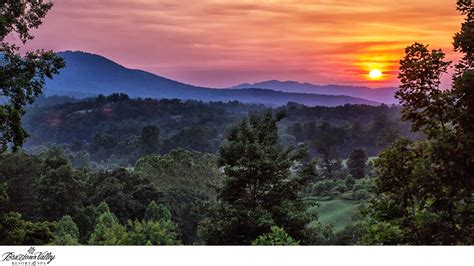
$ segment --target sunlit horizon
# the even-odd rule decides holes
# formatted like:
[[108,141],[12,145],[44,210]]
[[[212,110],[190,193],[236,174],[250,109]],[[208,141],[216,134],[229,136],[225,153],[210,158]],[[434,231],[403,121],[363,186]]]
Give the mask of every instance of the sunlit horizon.
[[[107,0],[103,1],[64,1],[55,1],[55,6],[40,29],[35,32],[36,39],[27,45],[28,49],[45,48],[57,51],[76,50],[102,55],[129,68],[141,69],[178,81],[195,85],[220,88],[245,83],[251,83],[272,80],[307,82],[320,85],[332,84],[377,87],[397,86],[398,63],[403,55],[405,47],[415,42],[429,44],[432,49],[444,49],[449,60],[457,59],[451,47],[452,35],[458,30],[462,17],[455,11],[455,1],[448,0],[426,1],[396,1],[389,3],[379,0],[341,1],[321,0],[310,3],[306,1],[280,1],[276,0],[258,1],[201,0],[190,3],[178,3],[169,0],[159,1],[146,0],[134,1]],[[375,68],[384,74],[377,78],[370,78],[369,74]],[[445,75],[445,83],[449,83],[449,75]]]

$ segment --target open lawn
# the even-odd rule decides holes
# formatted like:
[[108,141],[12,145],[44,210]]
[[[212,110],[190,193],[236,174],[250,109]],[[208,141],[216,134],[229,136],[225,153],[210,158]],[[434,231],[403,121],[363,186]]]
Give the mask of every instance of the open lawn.
[[346,225],[350,223],[353,215],[360,201],[337,199],[333,200],[328,200],[324,201],[320,200],[313,200],[320,205],[309,208],[311,212],[317,212],[319,220],[323,225],[332,224],[335,232],[341,231]]

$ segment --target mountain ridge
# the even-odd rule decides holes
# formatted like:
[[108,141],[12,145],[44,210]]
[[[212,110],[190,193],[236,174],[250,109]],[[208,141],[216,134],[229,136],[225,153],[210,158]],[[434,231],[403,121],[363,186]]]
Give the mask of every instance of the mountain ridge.
[[246,103],[260,103],[273,106],[283,105],[292,102],[313,106],[317,105],[324,106],[335,106],[347,104],[356,104],[379,105],[379,102],[356,97],[312,94],[292,92],[285,92],[263,88],[243,89],[236,88],[230,89],[219,89],[196,86],[187,84],[160,76],[143,70],[127,68],[103,56],[80,51],[67,51],[57,53],[66,60],[66,67],[52,80],[47,80],[45,94],[50,95],[54,94],[61,95],[87,95],[110,94],[116,92],[126,93],[132,97],[153,98],[175,98],[185,100],[218,101],[240,101]]
[[288,80],[286,81],[272,80],[253,83],[245,83],[230,87],[228,89],[240,89],[257,88],[270,89],[278,91],[287,92],[305,93],[325,95],[333,95],[338,96],[342,95],[356,97],[389,104],[397,104],[398,100],[394,96],[398,88],[392,87],[371,88],[364,86],[355,86],[331,84],[325,85],[318,85],[306,82],[300,82]]

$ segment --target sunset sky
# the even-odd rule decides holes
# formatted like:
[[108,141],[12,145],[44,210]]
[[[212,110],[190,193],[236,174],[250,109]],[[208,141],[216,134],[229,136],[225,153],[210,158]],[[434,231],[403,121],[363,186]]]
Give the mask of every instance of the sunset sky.
[[[396,72],[405,47],[416,41],[429,44],[433,48],[441,48],[448,52],[450,60],[455,58],[451,48],[452,36],[458,29],[462,19],[455,10],[456,0],[257,0],[99,0],[55,0],[55,5],[40,30],[35,32],[36,38],[27,48],[44,48],[56,50],[79,50],[103,55],[127,67],[143,69],[170,78],[191,84],[215,87],[224,87],[246,82],[254,82],[272,79],[293,80],[318,84],[349,84],[375,87],[397,85]],[[383,72],[381,80],[370,80],[368,72],[376,68]]]

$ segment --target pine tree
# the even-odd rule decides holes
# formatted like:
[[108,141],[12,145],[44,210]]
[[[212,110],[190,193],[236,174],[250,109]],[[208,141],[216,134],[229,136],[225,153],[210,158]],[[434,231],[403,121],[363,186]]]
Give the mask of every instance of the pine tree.
[[354,149],[349,156],[347,163],[347,166],[351,175],[354,179],[360,179],[365,177],[366,175],[366,170],[368,158],[367,155],[364,150],[360,149]]
[[200,234],[208,244],[221,244],[248,245],[259,236],[270,231],[271,226],[276,225],[284,229],[292,237],[299,240],[305,238],[305,228],[310,218],[305,214],[306,207],[301,198],[300,193],[308,180],[290,172],[290,168],[297,162],[301,160],[304,154],[301,150],[295,151],[281,147],[278,142],[277,122],[284,118],[281,113],[275,117],[270,111],[260,116],[253,114],[231,130],[227,140],[220,150],[219,164],[224,170],[226,177],[225,183],[219,194],[219,202],[210,213],[209,217],[201,224]]

